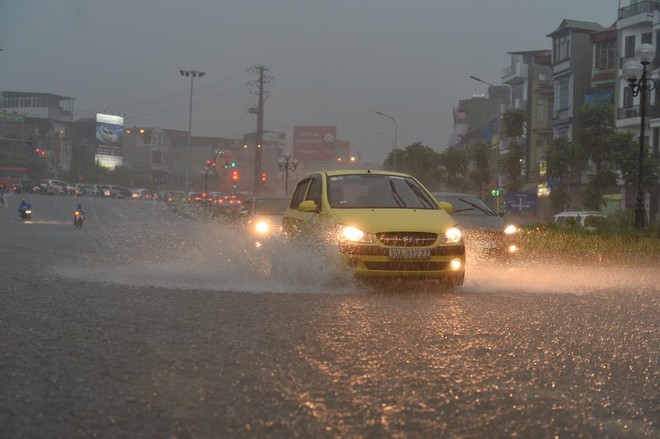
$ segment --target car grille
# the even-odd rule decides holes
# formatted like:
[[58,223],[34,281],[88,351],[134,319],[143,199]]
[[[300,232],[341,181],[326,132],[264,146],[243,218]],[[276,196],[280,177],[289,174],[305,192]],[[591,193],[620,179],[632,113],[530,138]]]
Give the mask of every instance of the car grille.
[[[353,255],[372,256],[388,256],[389,249],[371,245],[357,244],[344,244],[346,243],[340,245],[340,249],[341,253]],[[462,256],[465,252],[464,245],[445,245],[431,248],[431,256]]]
[[379,233],[376,235],[379,241],[383,243],[385,246],[400,247],[424,247],[433,245],[436,241],[438,235],[433,233],[415,232],[386,232],[384,233]]
[[442,271],[446,270],[448,266],[447,262],[414,261],[365,261],[364,263],[365,267],[369,270],[407,271]]

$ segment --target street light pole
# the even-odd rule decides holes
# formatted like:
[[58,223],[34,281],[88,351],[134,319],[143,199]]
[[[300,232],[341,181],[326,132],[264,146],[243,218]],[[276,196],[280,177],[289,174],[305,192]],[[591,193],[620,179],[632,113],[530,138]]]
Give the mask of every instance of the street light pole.
[[288,196],[288,175],[290,169],[292,171],[296,169],[299,163],[298,160],[291,160],[291,154],[285,154],[282,158],[278,159],[278,164],[281,170],[285,170],[285,196]]
[[393,156],[394,171],[397,172],[397,124],[395,119],[391,116],[383,113],[379,111],[375,111],[375,113],[385,117],[391,119],[394,125],[394,158]]
[[187,138],[187,151],[186,174],[186,178],[185,187],[187,193],[189,189],[190,179],[190,162],[191,140],[192,114],[193,92],[193,79],[196,77],[203,77],[206,73],[201,71],[187,70],[180,70],[181,77],[182,76],[190,77],[190,89],[189,112],[188,137]]
[[637,193],[635,209],[635,225],[637,229],[643,229],[645,225],[646,217],[643,188],[642,190],[643,176],[644,144],[646,120],[645,119],[647,92],[652,90],[656,90],[656,82],[647,76],[647,68],[655,57],[656,53],[654,46],[647,44],[642,44],[636,48],[635,53],[636,59],[629,60],[624,64],[623,69],[624,75],[629,82],[633,96],[640,96],[640,117],[641,121],[640,126],[638,168]]
[[[503,141],[501,137],[499,141],[495,147],[496,152],[495,157],[495,179],[496,193],[495,198],[496,208],[499,212],[499,203],[500,197],[499,193],[500,189],[500,176],[499,172],[500,152],[502,145]],[[508,84],[501,84],[509,88],[509,92],[508,101],[506,104],[508,108],[513,106],[513,91],[512,87]],[[498,87],[482,79],[472,75],[470,75],[469,78],[481,83],[485,84],[492,88]],[[498,119],[504,112],[504,104],[503,105],[499,99],[497,100],[500,104]]]

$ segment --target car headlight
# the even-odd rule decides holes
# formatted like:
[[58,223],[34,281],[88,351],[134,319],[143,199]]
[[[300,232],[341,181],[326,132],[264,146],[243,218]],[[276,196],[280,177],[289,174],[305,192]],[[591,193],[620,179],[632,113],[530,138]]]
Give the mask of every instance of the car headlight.
[[271,224],[268,222],[264,220],[260,220],[255,223],[254,228],[257,233],[262,234],[268,234],[271,228]]
[[343,226],[340,231],[340,239],[351,242],[367,243],[368,244],[372,243],[371,235],[355,227],[351,226]]
[[518,232],[518,228],[514,225],[510,224],[504,229],[504,233],[508,235],[514,234]]
[[461,242],[462,240],[462,233],[458,228],[454,227],[452,227],[443,234],[441,238],[441,242],[444,244],[449,243],[454,243]]

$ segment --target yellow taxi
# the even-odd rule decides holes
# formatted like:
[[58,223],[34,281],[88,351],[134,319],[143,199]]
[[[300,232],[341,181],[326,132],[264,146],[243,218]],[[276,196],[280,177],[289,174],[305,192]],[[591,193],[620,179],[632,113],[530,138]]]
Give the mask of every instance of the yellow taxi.
[[342,259],[358,278],[399,278],[422,277],[443,279],[451,286],[462,285],[465,271],[465,249],[462,235],[450,213],[452,206],[448,203],[438,202],[420,182],[411,175],[396,172],[364,170],[335,170],[315,173],[299,181],[283,218],[283,232],[289,237],[306,239],[313,243],[329,243],[338,246]]

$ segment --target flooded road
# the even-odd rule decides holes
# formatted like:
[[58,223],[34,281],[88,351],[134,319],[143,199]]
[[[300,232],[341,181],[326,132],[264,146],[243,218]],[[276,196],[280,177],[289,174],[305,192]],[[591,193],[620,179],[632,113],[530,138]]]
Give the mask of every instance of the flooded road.
[[[468,262],[466,286],[451,292],[417,284],[406,284],[383,291],[353,282],[334,261],[331,252],[296,248],[273,242],[257,250],[233,224],[190,220],[152,202],[33,196],[33,222],[19,223],[15,209],[0,209],[0,232],[3,260],[0,272],[0,437],[364,437],[657,437],[660,433],[660,275],[654,269],[583,267],[524,260],[507,267]],[[81,199],[88,218],[79,231],[71,225],[73,208]]]

